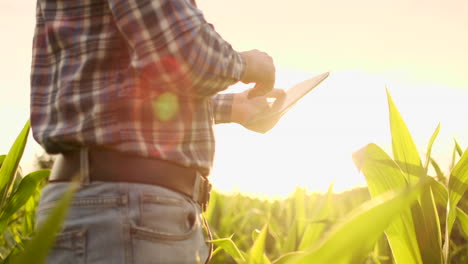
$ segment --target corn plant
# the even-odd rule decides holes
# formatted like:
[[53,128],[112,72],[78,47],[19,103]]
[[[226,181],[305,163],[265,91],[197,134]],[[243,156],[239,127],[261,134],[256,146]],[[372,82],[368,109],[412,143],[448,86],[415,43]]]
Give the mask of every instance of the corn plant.
[[380,238],[385,229],[392,221],[396,217],[413,203],[415,202],[424,186],[428,185],[427,181],[418,184],[413,187],[403,189],[398,192],[390,192],[375,199],[366,202],[338,221],[326,234],[322,239],[303,244],[304,250],[288,252],[273,260],[269,259],[265,252],[265,243],[267,243],[268,225],[265,225],[260,233],[255,239],[251,248],[245,251],[239,249],[230,237],[211,241],[221,249],[223,249],[231,255],[237,263],[274,263],[278,264],[289,263],[362,263],[367,259],[375,244]]
[[25,148],[30,128],[29,120],[15,141],[7,155],[0,156],[0,232],[2,239],[0,239],[0,263],[43,263],[49,249],[53,243],[55,234],[59,229],[67,210],[70,199],[74,189],[71,189],[60,202],[42,228],[34,236],[35,222],[35,212],[39,197],[41,184],[50,174],[50,170],[41,170],[35,171],[23,177],[19,171],[19,163]]
[[[257,236],[253,236],[251,247],[239,243],[239,248],[231,236],[210,241],[217,246],[214,254],[219,254],[220,250],[227,252],[233,259],[235,263],[363,263],[369,259],[388,259],[379,255],[379,249],[375,246],[381,239],[385,228],[390,224],[392,219],[396,217],[416,200],[424,185],[428,185],[427,181],[411,188],[405,188],[397,192],[390,192],[375,199],[362,204],[351,212],[347,212],[337,220],[333,219],[332,224],[328,223],[325,228],[317,223],[323,224],[323,221],[303,221],[309,217],[309,211],[314,211],[312,219],[330,219],[333,211],[337,206],[331,209],[332,192],[330,187],[327,195],[310,203],[316,207],[314,210],[304,210],[307,199],[303,191],[296,191],[286,208],[293,209],[293,216],[289,222],[287,214],[281,218],[275,219],[271,204],[269,210],[264,208],[263,221],[267,223],[262,229]],[[278,223],[282,220],[289,223],[290,227],[284,227],[282,236],[268,235],[274,229],[278,229]],[[276,244],[280,244],[280,248],[276,250],[279,254],[270,254],[267,244],[276,239]],[[211,204],[208,213],[209,221],[213,216],[213,210],[218,207]],[[305,222],[307,227],[303,228],[302,233],[298,231],[298,222]],[[224,207],[234,215],[239,214],[243,210],[231,211],[229,205]],[[254,203],[243,203],[245,212],[246,206],[259,206]],[[215,258],[214,263],[228,263]],[[234,229],[240,226],[233,223]],[[217,204],[220,200],[218,197],[215,200]]]
[[[422,163],[416,147],[407,127],[387,90],[392,140],[393,160],[380,148],[374,144],[370,144],[357,152],[353,156],[356,165],[365,175],[371,195],[375,197],[385,192],[411,185],[417,181],[427,179],[432,183],[423,189],[417,203],[402,213],[386,230],[386,235],[390,245],[395,263],[449,263],[450,255],[449,248],[451,228],[457,216],[462,226],[466,226],[466,214],[456,206],[464,193],[468,184],[468,151],[463,154],[457,164],[454,165],[450,175],[448,189],[444,185],[428,175],[428,167],[430,163],[432,146],[440,130],[440,126],[437,127],[430,140],[427,149],[425,163]],[[447,216],[445,230],[445,239],[443,239],[439,216],[436,207],[437,203],[447,207]],[[434,170],[440,171],[437,165]]]
[[297,256],[289,255],[284,263],[340,263],[344,264],[349,263],[363,263],[378,240],[383,232],[387,229],[404,210],[414,204],[421,192],[428,183],[424,181],[422,181],[411,187],[405,188],[396,192],[388,192],[373,199],[367,202],[355,209],[330,230],[329,234],[321,241],[315,245],[311,245],[309,249],[304,252],[298,252]]
[[10,253],[13,254],[23,248],[25,240],[32,234],[34,227],[34,211],[38,196],[38,187],[42,180],[49,175],[49,171],[45,170],[39,170],[22,177],[18,170],[19,162],[25,147],[29,130],[29,122],[27,122],[11,148],[8,154],[2,157],[0,172],[0,233],[2,236],[1,259],[7,259]]

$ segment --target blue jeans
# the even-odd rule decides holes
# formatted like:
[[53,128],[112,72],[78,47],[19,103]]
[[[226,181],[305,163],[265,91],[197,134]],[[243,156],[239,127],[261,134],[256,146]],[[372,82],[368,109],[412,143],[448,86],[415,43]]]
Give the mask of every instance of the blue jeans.
[[[158,186],[132,183],[91,182],[87,185],[83,185],[75,195],[62,231],[58,234],[55,245],[51,250],[46,263],[195,263],[205,263],[209,255],[209,247],[205,241],[206,234],[200,206],[184,195]],[[51,210],[61,198],[69,183],[63,182],[58,183],[50,183],[43,189],[37,213],[39,226],[44,222]]]

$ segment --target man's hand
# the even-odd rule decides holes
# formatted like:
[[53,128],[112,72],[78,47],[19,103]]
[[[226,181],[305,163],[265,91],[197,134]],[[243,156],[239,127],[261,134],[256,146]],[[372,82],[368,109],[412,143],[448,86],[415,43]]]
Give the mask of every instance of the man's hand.
[[249,99],[249,94],[255,89],[253,88],[240,93],[235,94],[233,103],[232,108],[231,118],[233,122],[238,123],[250,129],[248,126],[248,122],[261,113],[269,110],[272,104],[267,100],[270,98],[275,98],[278,100],[285,96],[285,91],[281,89],[274,89],[269,92],[263,96],[259,96]]
[[244,60],[246,64],[246,68],[242,77],[241,78],[242,83],[256,83],[253,89],[251,89],[248,95],[248,98],[252,98],[258,96],[262,96],[266,94],[272,90],[274,86],[275,80],[275,67],[272,59],[267,53],[256,50],[249,51],[243,52],[240,53]]

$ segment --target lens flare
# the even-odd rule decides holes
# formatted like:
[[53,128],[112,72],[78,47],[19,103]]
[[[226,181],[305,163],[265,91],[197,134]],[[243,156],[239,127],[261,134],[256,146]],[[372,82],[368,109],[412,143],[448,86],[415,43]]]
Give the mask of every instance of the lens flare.
[[179,103],[177,95],[174,94],[169,92],[165,92],[153,99],[152,104],[153,111],[157,118],[162,121],[169,121],[173,119],[177,114],[179,111]]

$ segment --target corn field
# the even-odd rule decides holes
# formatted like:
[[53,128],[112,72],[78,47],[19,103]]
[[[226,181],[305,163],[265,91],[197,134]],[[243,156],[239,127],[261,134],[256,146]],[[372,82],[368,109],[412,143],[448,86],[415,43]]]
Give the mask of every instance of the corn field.
[[[214,247],[212,263],[286,264],[291,263],[396,263],[401,264],[424,263],[468,263],[468,198],[466,190],[468,186],[468,151],[464,151],[458,143],[454,141],[451,171],[447,176],[441,171],[437,162],[431,158],[431,150],[439,132],[439,125],[428,142],[424,157],[420,156],[408,128],[387,90],[392,148],[392,155],[387,154],[378,145],[371,143],[356,152],[350,157],[366,179],[368,187],[355,189],[342,193],[334,193],[332,185],[326,194],[308,193],[299,188],[286,199],[273,201],[257,199],[239,194],[229,195],[213,192],[208,209],[204,214],[211,227],[214,239],[209,241]],[[24,176],[18,168],[29,131],[29,122],[27,122],[8,154],[0,157],[0,262],[5,263],[42,263],[64,218],[76,187],[74,183],[45,223],[36,230],[34,213],[38,198],[50,172],[46,169],[36,171]]]

